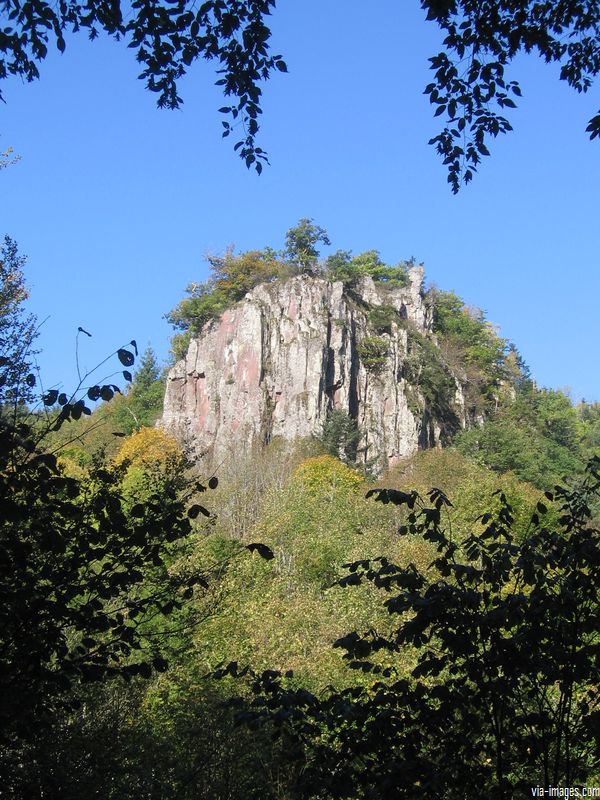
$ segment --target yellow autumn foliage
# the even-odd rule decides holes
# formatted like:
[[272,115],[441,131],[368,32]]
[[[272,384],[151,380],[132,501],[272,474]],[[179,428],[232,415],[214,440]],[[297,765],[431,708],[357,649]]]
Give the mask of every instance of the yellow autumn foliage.
[[297,467],[292,476],[292,485],[301,485],[307,492],[319,494],[331,490],[335,491],[350,492],[356,490],[364,481],[364,477],[331,455],[322,455],[306,459]]
[[121,448],[115,458],[114,463],[118,466],[126,462],[135,467],[148,467],[154,465],[163,465],[172,464],[179,459],[183,459],[183,453],[176,439],[158,428],[143,427],[125,439]]

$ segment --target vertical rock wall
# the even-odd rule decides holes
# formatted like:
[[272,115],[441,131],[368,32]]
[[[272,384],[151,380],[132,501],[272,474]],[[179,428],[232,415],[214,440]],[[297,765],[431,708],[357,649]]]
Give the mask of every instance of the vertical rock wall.
[[[257,441],[267,442],[274,437],[292,439],[321,433],[328,412],[333,408],[341,409],[355,419],[362,434],[361,451],[365,460],[376,459],[380,469],[422,447],[439,444],[441,426],[419,395],[418,387],[410,387],[402,375],[409,329],[426,334],[431,326],[430,311],[423,299],[423,268],[410,269],[410,285],[405,288],[391,288],[366,278],[354,291],[346,291],[342,283],[305,276],[258,286],[234,307],[206,327],[201,337],[192,341],[186,357],[172,368],[168,377],[162,426],[201,455],[209,454],[218,460],[241,453]],[[369,324],[369,310],[379,305],[392,306],[398,312],[388,334],[376,334],[388,344],[384,365],[376,372],[360,359],[360,343],[373,334]],[[457,381],[457,407],[460,417],[460,388]]]

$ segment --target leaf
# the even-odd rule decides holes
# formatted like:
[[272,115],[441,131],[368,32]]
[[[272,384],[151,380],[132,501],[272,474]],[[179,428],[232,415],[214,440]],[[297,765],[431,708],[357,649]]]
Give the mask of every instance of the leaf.
[[87,394],[88,398],[93,401],[97,401],[100,397],[100,386],[96,385],[89,388]]
[[214,476],[209,479],[208,484],[209,488],[213,490],[217,488],[219,482],[217,477],[215,476]]
[[64,393],[60,393],[58,396],[58,403],[62,406],[66,405],[68,401],[68,396]]
[[136,340],[132,340],[131,339],[130,344],[134,349],[135,355],[138,356],[138,349],[137,345]]
[[132,376],[130,372],[126,370],[125,369],[122,373],[125,380],[129,382],[132,382]]
[[57,400],[59,394],[58,390],[52,389],[54,390],[50,390],[43,395],[42,398],[44,405],[49,406],[53,405]]
[[251,543],[245,547],[251,552],[257,552],[260,556],[262,558],[266,560],[270,560],[274,559],[274,555],[271,549],[267,546],[261,543]]
[[192,519],[196,519],[201,512],[205,517],[210,517],[210,512],[204,507],[198,504],[194,504],[194,505],[190,507],[187,513],[188,517]]
[[36,378],[34,374],[31,373],[26,376],[25,380],[26,384],[30,387],[34,387],[36,383]]
[[135,360],[134,355],[129,351],[121,348],[117,351],[117,355],[120,361],[124,366],[128,367],[132,366]]
[[114,397],[114,393],[110,386],[102,386],[100,389],[100,397],[106,402],[110,401]]

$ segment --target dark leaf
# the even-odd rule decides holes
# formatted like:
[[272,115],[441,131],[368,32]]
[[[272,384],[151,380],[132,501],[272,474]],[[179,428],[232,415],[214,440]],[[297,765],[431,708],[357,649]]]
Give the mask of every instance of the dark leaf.
[[58,390],[52,389],[54,390],[50,390],[42,396],[43,403],[48,406],[53,405],[57,401],[59,393]]
[[190,507],[187,513],[189,518],[196,519],[201,512],[205,517],[210,517],[210,512],[204,507],[198,504],[194,504],[194,505]]
[[121,348],[117,351],[117,355],[120,361],[124,366],[128,367],[132,366],[135,360],[134,355],[129,351]]
[[257,552],[262,558],[266,560],[270,560],[274,559],[274,555],[271,549],[267,546],[261,543],[251,543],[245,547],[251,552]]

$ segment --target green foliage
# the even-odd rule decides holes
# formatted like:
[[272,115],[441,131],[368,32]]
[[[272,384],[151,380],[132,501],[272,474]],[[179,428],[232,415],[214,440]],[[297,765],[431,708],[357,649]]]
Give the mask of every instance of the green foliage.
[[379,252],[375,250],[366,251],[352,258],[350,251],[343,251],[339,250],[325,260],[325,276],[331,280],[341,281],[348,286],[353,286],[366,276],[371,277],[374,281],[392,286],[407,286],[409,282],[407,268],[413,264],[400,262],[397,266],[388,266],[381,260]]
[[402,376],[412,388],[417,389],[426,404],[443,426],[442,432],[444,443],[448,442],[453,435],[459,428],[459,423],[454,406],[454,402],[457,388],[455,381],[443,359],[439,348],[427,337],[409,325],[407,331],[407,353],[402,368]]
[[357,450],[360,439],[360,432],[356,421],[340,409],[333,408],[328,412],[324,425],[322,433],[319,440],[329,454],[348,464],[356,464]]
[[[436,546],[437,555],[428,572],[405,560],[398,565],[387,557],[363,558],[346,565],[348,573],[337,582],[341,588],[369,585],[385,595],[383,605],[394,622],[389,633],[372,623],[367,630],[358,628],[335,641],[350,668],[373,677],[364,688],[349,680],[346,688],[315,694],[276,672],[252,673],[254,702],[238,713],[239,721],[255,726],[274,725],[284,740],[296,743],[290,755],[298,767],[295,791],[301,797],[377,798],[427,796],[477,798],[483,796],[507,800],[529,794],[532,785],[574,786],[592,782],[597,774],[599,745],[598,582],[600,578],[600,531],[591,521],[591,501],[600,491],[600,458],[590,461],[584,482],[572,491],[559,487],[538,503],[524,541],[515,543],[513,508],[502,493],[496,511],[478,516],[478,528],[459,545],[447,528],[448,497],[434,488],[423,501],[417,493],[375,488],[367,493],[384,504],[407,508],[407,519],[398,532],[405,537],[422,536]],[[408,647],[418,654],[408,673],[397,665]],[[548,503],[556,505],[556,513],[548,519]],[[233,664],[224,671],[236,674]]]
[[405,324],[399,312],[393,305],[383,305],[373,306],[368,313],[368,320],[370,325],[377,334],[392,334],[392,329],[394,324],[399,325]]
[[[467,409],[473,418],[489,412],[490,408],[496,406],[504,385],[511,386],[518,385],[525,377],[523,363],[514,347],[510,349],[507,342],[497,334],[480,309],[467,308],[461,299],[451,292],[445,292],[435,289],[430,293],[433,304],[433,328],[439,340],[440,349],[448,365],[458,374],[465,373]],[[507,362],[507,353],[510,358]]]
[[[271,486],[262,498],[256,524],[245,535],[245,541],[262,541],[272,549],[275,558],[268,562],[258,558],[246,559],[227,572],[220,586],[221,596],[219,613],[208,619],[201,632],[202,654],[208,668],[212,664],[233,659],[262,668],[274,666],[285,670],[292,669],[315,689],[343,678],[343,662],[329,644],[350,624],[366,623],[374,612],[385,626],[386,614],[377,610],[375,595],[368,590],[352,596],[330,586],[340,576],[343,563],[364,553],[397,552],[394,510],[374,507],[364,499],[362,476],[329,455],[303,461],[285,482]],[[425,567],[434,552],[420,540],[408,545],[410,556]],[[220,525],[219,493],[215,493],[217,519],[216,536]],[[212,550],[211,536],[202,542],[203,549]]]
[[326,231],[322,227],[315,225],[313,220],[308,218],[301,218],[297,224],[286,232],[285,241],[285,256],[295,267],[300,273],[315,273],[317,269],[319,252],[316,248],[318,244],[330,245],[330,241]]
[[357,348],[359,357],[366,369],[376,375],[381,372],[387,361],[389,346],[388,340],[378,336],[365,336],[359,343]]
[[[514,472],[497,473],[452,448],[423,450],[394,466],[385,477],[385,485],[408,493],[415,490],[424,497],[432,485],[436,486],[453,499],[453,507],[447,511],[447,528],[456,542],[462,542],[478,531],[481,507],[495,513],[500,509],[499,490],[506,496],[513,509],[513,534],[519,542],[527,535],[531,517],[540,498],[540,489],[518,478]],[[554,524],[556,519],[549,510],[546,521]]]
[[289,267],[277,257],[271,249],[262,251],[248,251],[236,256],[231,249],[222,256],[213,256],[207,257],[212,274],[206,282],[192,284],[185,289],[189,296],[181,301],[178,306],[166,315],[167,320],[176,328],[184,332],[175,337],[172,343],[172,351],[176,359],[184,357],[191,337],[200,333],[205,324],[217,318],[227,309],[243,298],[245,294],[258,285],[289,275]]
[[593,454],[593,448],[585,445],[585,434],[594,429],[593,425],[586,426],[580,419],[578,412],[566,395],[559,391],[535,388],[530,382],[518,390],[515,399],[502,404],[482,425],[460,433],[455,440],[456,447],[461,451],[497,471],[513,470],[520,477],[543,489],[563,480],[564,476],[580,474],[583,469],[586,457]]
[[[128,391],[114,402],[110,408],[111,423],[115,425],[119,431],[129,434],[142,427],[148,427],[153,425],[162,413],[164,393],[164,381],[157,363],[155,353],[149,345],[141,357],[139,366],[134,375]],[[131,377],[129,371],[126,377]]]
[[493,380],[497,380],[504,375],[502,370],[507,343],[496,334],[491,324],[487,322],[482,311],[478,309],[468,309],[460,298],[453,293],[436,290],[433,295],[434,307],[434,330],[454,343],[463,351],[467,363],[479,369]]

